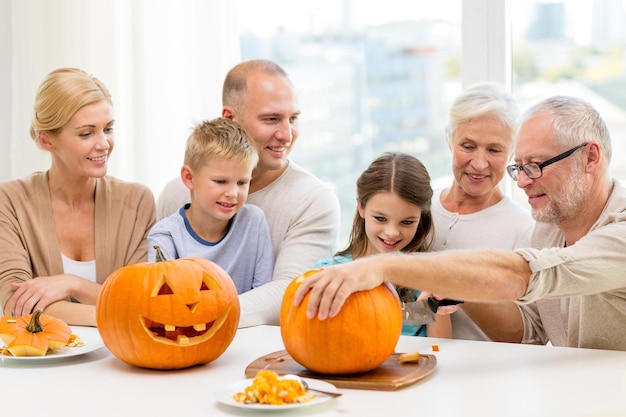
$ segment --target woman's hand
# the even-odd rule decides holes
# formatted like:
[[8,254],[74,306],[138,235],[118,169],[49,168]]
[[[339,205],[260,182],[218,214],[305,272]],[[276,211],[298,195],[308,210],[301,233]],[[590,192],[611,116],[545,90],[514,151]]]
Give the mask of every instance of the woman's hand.
[[16,292],[11,296],[7,304],[10,314],[16,317],[29,314],[37,308],[44,309],[54,302],[65,299],[71,295],[72,289],[76,284],[76,280],[81,279],[75,275],[65,274],[46,277],[39,277],[20,283],[12,283],[11,286]]
[[304,280],[296,292],[294,300],[295,307],[300,305],[307,293],[311,291],[307,307],[307,317],[311,318],[316,317],[321,320],[337,315],[347,298],[354,292],[371,289],[380,285],[385,281],[382,272],[378,266],[376,256],[362,258],[348,263],[325,268]]

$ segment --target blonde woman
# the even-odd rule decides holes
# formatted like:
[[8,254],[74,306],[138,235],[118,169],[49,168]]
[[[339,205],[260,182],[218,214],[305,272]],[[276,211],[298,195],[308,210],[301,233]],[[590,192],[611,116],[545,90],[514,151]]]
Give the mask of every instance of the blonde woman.
[[107,175],[108,161],[114,147],[114,111],[110,93],[102,82],[79,69],[63,68],[52,72],[44,79],[37,92],[30,132],[32,138],[41,149],[51,154],[51,165],[47,171],[35,173],[22,179],[8,181],[0,184],[0,306],[6,315],[21,316],[38,309],[62,319],[70,325],[95,325],[95,304],[100,287],[110,273],[122,266],[147,260],[147,235],[155,220],[155,206],[153,194],[143,185],[127,183]]

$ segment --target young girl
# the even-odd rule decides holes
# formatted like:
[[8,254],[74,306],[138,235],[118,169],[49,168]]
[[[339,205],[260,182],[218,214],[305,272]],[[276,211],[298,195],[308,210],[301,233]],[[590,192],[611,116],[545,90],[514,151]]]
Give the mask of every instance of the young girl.
[[[320,260],[313,267],[317,268],[351,261],[360,257],[395,251],[412,252],[421,252],[429,250],[433,224],[430,210],[433,191],[430,184],[430,177],[424,165],[416,158],[404,153],[385,153],[373,161],[357,180],[357,209],[347,247],[343,250],[336,253],[334,257]],[[417,326],[403,325],[402,335],[412,335],[451,338],[450,316],[438,314],[436,321],[432,324]],[[415,301],[420,294],[419,290],[397,287],[398,293],[402,302]]]

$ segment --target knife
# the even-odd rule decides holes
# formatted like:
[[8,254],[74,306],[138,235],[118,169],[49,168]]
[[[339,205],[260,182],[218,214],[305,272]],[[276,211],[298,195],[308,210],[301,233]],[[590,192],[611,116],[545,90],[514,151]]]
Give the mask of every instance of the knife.
[[435,317],[438,307],[441,306],[457,305],[463,303],[463,301],[450,299],[446,299],[438,300],[432,297],[423,300],[408,302],[402,302],[403,324],[412,325],[421,325],[431,323],[435,321]]

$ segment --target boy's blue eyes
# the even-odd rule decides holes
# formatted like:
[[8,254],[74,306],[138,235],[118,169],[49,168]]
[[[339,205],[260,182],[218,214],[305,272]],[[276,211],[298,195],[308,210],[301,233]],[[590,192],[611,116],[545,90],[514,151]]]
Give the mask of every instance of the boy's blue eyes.
[[[229,182],[226,180],[213,180],[215,183],[220,184],[225,184]],[[246,181],[237,181],[237,185],[242,186],[248,184],[248,182]]]

